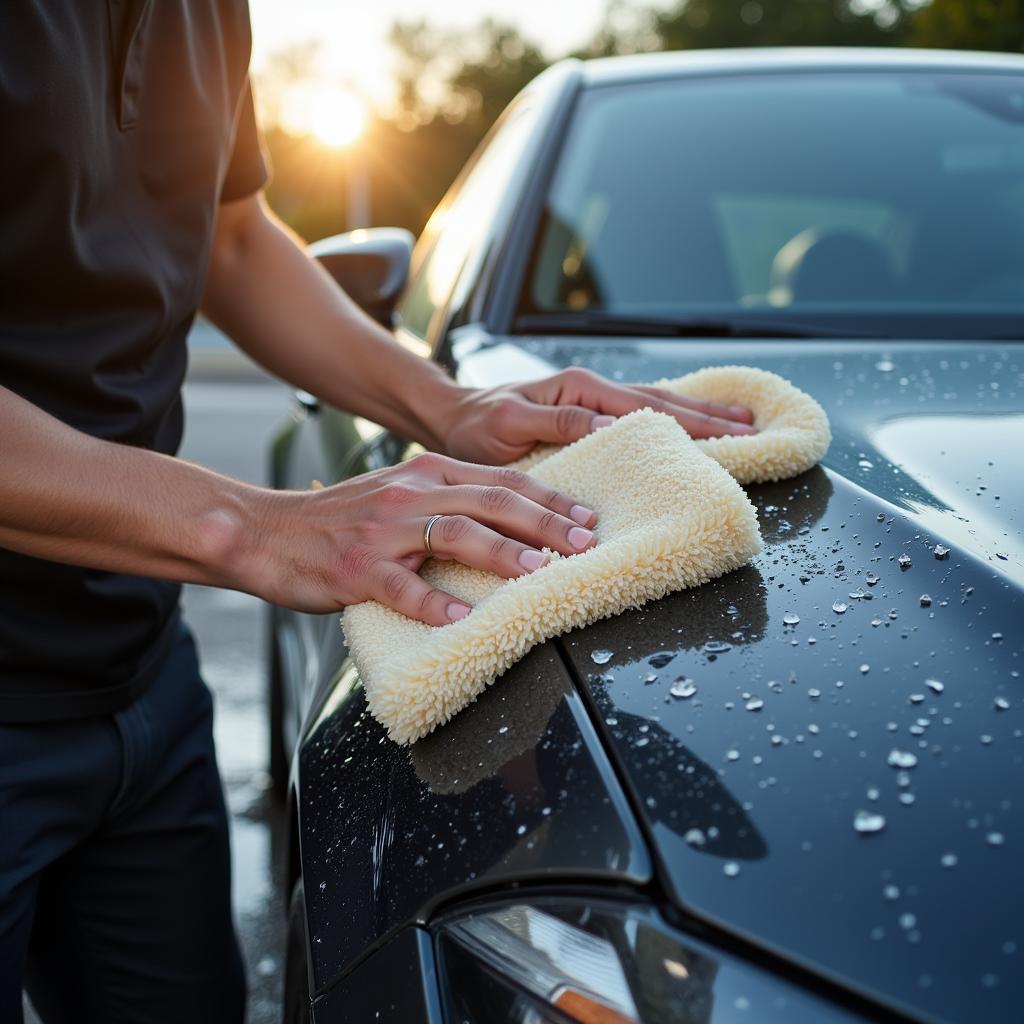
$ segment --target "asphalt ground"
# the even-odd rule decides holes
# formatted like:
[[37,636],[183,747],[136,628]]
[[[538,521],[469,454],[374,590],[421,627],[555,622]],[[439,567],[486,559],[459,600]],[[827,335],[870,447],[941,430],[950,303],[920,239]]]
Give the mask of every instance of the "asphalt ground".
[[[232,820],[233,895],[237,927],[247,967],[250,1024],[276,1024],[280,1020],[284,926],[284,898],[281,892],[281,810],[271,797],[266,769],[267,733],[262,601],[247,595],[189,585],[184,594],[185,617],[197,637],[204,677],[216,696],[216,742]],[[214,359],[204,359],[200,350],[185,388],[186,430],[181,456],[220,472],[255,483],[266,482],[266,456],[270,436],[288,412],[290,391],[219,351]],[[38,1020],[30,1011],[27,1020],[33,1024]]]

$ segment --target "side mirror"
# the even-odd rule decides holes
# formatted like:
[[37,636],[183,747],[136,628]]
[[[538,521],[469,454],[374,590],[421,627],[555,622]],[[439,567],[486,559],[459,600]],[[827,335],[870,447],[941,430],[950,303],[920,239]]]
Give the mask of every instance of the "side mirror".
[[392,327],[394,308],[407,280],[415,237],[404,228],[380,228],[360,229],[323,239],[310,246],[310,252],[354,301],[374,319],[386,326]]

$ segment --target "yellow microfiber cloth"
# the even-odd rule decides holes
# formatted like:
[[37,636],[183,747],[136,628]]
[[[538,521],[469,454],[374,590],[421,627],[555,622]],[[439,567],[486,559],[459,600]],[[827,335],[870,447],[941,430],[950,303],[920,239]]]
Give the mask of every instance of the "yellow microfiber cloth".
[[777,375],[750,368],[721,366],[657,385],[693,397],[748,406],[761,433],[693,442],[672,417],[646,409],[617,419],[613,424],[563,448],[545,448],[517,464],[542,481],[597,511],[597,546],[571,558],[554,554],[547,566],[513,581],[451,561],[429,560],[420,571],[426,580],[474,606],[467,618],[438,628],[416,622],[374,601],[348,607],[341,618],[346,641],[365,687],[370,710],[397,743],[413,743],[455,715],[536,644],[581,626],[719,576],[748,562],[762,547],[755,511],[739,484],[782,479],[809,469],[824,453],[831,439],[826,415],[814,400]]

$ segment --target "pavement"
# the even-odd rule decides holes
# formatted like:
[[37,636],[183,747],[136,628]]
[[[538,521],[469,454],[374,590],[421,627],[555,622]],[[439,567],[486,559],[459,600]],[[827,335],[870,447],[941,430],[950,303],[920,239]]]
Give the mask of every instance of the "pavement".
[[[197,637],[204,676],[216,700],[216,740],[232,820],[233,890],[236,924],[246,963],[250,993],[249,1024],[279,1024],[281,1011],[284,925],[284,897],[281,892],[282,848],[282,810],[273,799],[268,788],[263,615],[263,602],[247,595],[188,585],[184,597],[185,617]],[[288,412],[291,392],[236,353],[210,327],[200,324],[191,338],[193,358],[185,389],[186,431],[181,456],[241,480],[266,483],[266,455],[270,437]],[[28,1010],[27,1024],[38,1024],[38,1018]]]
[[[281,892],[283,812],[271,795],[266,770],[268,745],[265,688],[264,604],[250,595],[189,585],[184,594],[185,617],[197,638],[204,678],[216,695],[215,731],[221,772],[224,779],[232,822],[233,894],[237,928],[247,966],[250,1024],[276,1024],[280,1021],[285,899]],[[181,456],[233,477],[255,483],[266,483],[266,456],[270,437],[288,411],[291,391],[267,378],[218,379],[194,373],[185,387],[186,431]]]

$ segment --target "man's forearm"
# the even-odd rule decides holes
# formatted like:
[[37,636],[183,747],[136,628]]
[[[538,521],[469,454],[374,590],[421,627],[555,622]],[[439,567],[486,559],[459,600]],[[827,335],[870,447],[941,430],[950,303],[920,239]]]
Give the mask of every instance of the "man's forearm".
[[180,581],[245,588],[245,550],[258,542],[266,492],[171,457],[94,438],[67,426],[5,388],[0,388],[0,547],[65,563]]
[[270,214],[259,199],[253,198],[222,206],[202,310],[244,350],[273,373],[335,405],[379,423],[431,448],[440,449],[445,411],[453,405],[459,390],[439,366],[401,347],[388,332],[359,309],[307,253],[302,242]]

